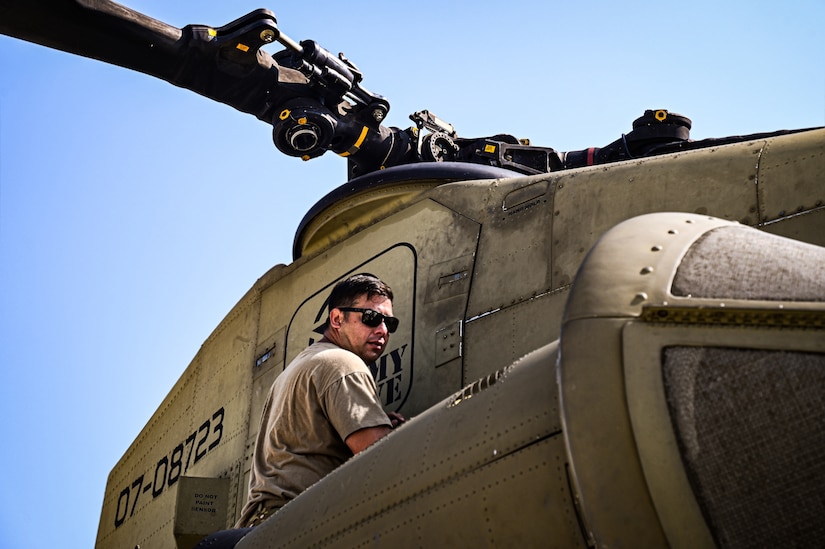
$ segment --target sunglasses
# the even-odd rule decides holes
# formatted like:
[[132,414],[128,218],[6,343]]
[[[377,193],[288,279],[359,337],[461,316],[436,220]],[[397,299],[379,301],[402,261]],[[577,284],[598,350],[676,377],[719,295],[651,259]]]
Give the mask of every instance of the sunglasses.
[[394,317],[383,315],[383,314],[371,309],[346,307],[338,307],[339,310],[347,312],[358,312],[362,313],[361,322],[370,327],[377,327],[383,322],[386,326],[389,333],[393,333],[397,330],[399,323],[399,319]]

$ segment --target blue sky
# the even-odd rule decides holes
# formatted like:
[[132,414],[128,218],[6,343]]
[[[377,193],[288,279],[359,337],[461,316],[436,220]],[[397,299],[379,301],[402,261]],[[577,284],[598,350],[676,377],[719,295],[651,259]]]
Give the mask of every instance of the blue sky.
[[[270,127],[254,118],[148,76],[0,36],[0,396],[0,470],[5,472],[0,500],[0,547],[93,546],[107,476],[213,329],[256,280],[275,264],[290,262],[293,234],[305,212],[323,195],[345,182],[345,161],[331,154],[307,163],[280,154],[271,143]],[[473,2],[420,1],[353,9],[351,3],[287,3],[137,0],[126,5],[177,27],[196,22],[219,26],[261,6],[275,11],[281,30],[296,41],[311,37],[332,52],[342,51],[363,70],[365,87],[389,98],[392,107],[387,124],[407,128],[409,113],[426,108],[454,125],[465,138],[507,132],[562,151],[605,145],[619,137],[646,108],[665,108],[693,119],[693,139],[825,125],[825,39],[821,30],[825,7],[821,0],[772,3],[694,1],[675,3],[616,2],[560,3],[513,0],[495,7]]]

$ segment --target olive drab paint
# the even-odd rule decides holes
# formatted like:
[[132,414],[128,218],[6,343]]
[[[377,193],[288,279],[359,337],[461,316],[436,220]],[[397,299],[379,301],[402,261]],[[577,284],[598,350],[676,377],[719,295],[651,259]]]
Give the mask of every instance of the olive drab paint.
[[[302,230],[303,254],[293,263],[267,272],[217,327],[172,392],[110,476],[97,540],[99,549],[173,538],[172,526],[158,527],[173,511],[182,475],[230,480],[225,527],[232,525],[245,501],[249,466],[264,399],[273,381],[297,353],[319,337],[331,286],[351,273],[370,272],[384,279],[394,290],[393,312],[402,321],[383,356],[370,366],[384,405],[412,419],[377,445],[350,461],[269,519],[238,544],[239,549],[267,548],[275,538],[280,546],[307,546],[333,536],[338,545],[357,545],[380,530],[381,539],[405,547],[411,531],[424,544],[532,544],[555,538],[561,547],[604,540],[613,545],[644,540],[653,545],[688,539],[700,546],[713,537],[699,512],[671,514],[674,498],[682,502],[695,497],[687,480],[643,479],[663,469],[664,450],[655,445],[665,434],[634,433],[630,421],[660,428],[636,408],[665,400],[652,398],[645,368],[629,386],[618,370],[600,371],[624,356],[614,336],[592,343],[581,321],[562,325],[570,292],[590,296],[588,308],[566,313],[612,324],[619,311],[665,303],[664,312],[688,298],[669,297],[667,285],[681,256],[672,243],[688,235],[682,213],[639,222],[643,237],[625,238],[608,264],[580,272],[591,248],[623,220],[662,209],[708,211],[687,227],[701,227],[712,214],[748,221],[757,202],[763,231],[823,246],[825,209],[818,205],[825,165],[825,131],[821,130],[550,175],[447,183],[401,181],[351,197],[346,209],[333,204]],[[784,308],[805,307],[812,316],[797,335],[774,339],[822,354],[822,304],[796,302]],[[729,327],[703,330],[718,342],[737,331]],[[804,214],[778,215],[790,208],[782,203],[810,204]],[[631,269],[626,297],[615,276]],[[631,509],[617,501],[637,500],[634,519],[620,520]],[[594,496],[593,490],[610,490],[617,485],[617,499]],[[759,169],[759,201],[753,188],[740,182],[752,181]],[[342,234],[339,215],[355,228]],[[667,453],[670,472],[682,461]],[[600,305],[615,302],[616,311],[601,312]],[[566,358],[580,362],[558,373]],[[661,510],[649,507],[651,489]],[[614,422],[599,416],[608,406]],[[611,441],[606,455],[597,441]],[[678,193],[690,179],[690,193]],[[590,371],[583,380],[573,374]]]

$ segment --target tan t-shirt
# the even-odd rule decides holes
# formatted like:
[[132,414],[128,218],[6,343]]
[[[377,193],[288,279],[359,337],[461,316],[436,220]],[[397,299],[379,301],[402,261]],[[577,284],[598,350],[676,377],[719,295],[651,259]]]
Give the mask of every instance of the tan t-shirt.
[[391,424],[378,399],[375,382],[368,368],[357,355],[328,342],[320,342],[312,345],[297,356],[274,382],[264,407],[255,449],[250,479],[249,497],[237,526],[245,526],[256,512],[258,502],[272,508],[282,506],[351,457],[352,453],[344,441],[351,433],[364,428]]

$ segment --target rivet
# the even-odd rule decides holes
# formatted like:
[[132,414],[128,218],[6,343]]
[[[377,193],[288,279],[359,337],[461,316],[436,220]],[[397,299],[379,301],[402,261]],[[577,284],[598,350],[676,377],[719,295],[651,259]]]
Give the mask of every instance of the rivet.
[[645,275],[652,273],[654,270],[655,269],[651,266],[645,266],[640,272],[640,274]]

